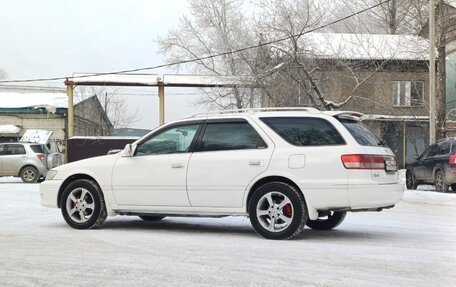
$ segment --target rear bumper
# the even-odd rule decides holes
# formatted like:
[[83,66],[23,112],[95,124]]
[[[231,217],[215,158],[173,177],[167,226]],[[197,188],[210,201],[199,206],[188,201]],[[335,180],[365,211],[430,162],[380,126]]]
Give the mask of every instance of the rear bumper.
[[39,188],[41,201],[41,205],[45,207],[49,207],[56,208],[58,207],[58,197],[59,189],[61,185],[62,181],[58,180],[46,180],[40,184]]
[[456,183],[456,168],[448,168],[446,171],[445,176],[445,180],[446,184],[450,185]]
[[353,185],[349,186],[349,197],[350,205],[352,209],[371,209],[387,207],[392,206],[402,199],[404,192],[405,188],[404,183],[400,182],[390,184],[365,184]]

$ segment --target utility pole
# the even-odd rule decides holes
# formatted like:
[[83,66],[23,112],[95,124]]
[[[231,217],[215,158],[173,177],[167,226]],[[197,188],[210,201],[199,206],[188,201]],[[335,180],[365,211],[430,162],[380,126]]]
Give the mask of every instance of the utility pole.
[[435,94],[436,90],[435,69],[435,43],[436,45],[435,36],[435,0],[429,0],[429,62],[429,143],[430,145],[434,143],[436,139],[436,99]]

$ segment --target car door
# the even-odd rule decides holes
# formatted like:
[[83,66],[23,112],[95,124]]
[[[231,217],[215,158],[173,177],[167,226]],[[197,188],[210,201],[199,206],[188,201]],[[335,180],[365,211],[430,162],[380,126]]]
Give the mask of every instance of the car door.
[[4,175],[14,176],[18,175],[22,166],[23,166],[26,159],[26,152],[24,146],[21,144],[6,144],[5,147],[2,163],[2,168],[4,172]]
[[201,126],[201,122],[187,122],[166,127],[158,131],[137,144],[134,155],[129,157],[124,157],[120,156],[113,168],[112,186],[115,199],[118,205],[139,206],[190,206],[186,189],[186,177],[189,158],[190,160],[192,144]]
[[207,120],[198,147],[192,155],[189,165],[187,183],[188,194],[192,206],[205,207],[242,207],[244,194],[249,183],[256,177],[267,169],[274,147],[272,142],[264,133],[261,137],[257,126],[257,130],[246,119]]
[[433,174],[436,161],[435,162],[435,157],[438,156],[439,148],[438,149],[438,144],[433,144],[427,156],[423,159],[424,163],[423,162],[425,174],[425,179],[429,181],[434,181],[433,178]]
[[415,167],[413,169],[414,174],[417,180],[425,180],[426,178],[425,166],[425,162],[424,159],[427,158],[432,146],[430,146],[419,156],[416,162],[415,164],[414,162]]

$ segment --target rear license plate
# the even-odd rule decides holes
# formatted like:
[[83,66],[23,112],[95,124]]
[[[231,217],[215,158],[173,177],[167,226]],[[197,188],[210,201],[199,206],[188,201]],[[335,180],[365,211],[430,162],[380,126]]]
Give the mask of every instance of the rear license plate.
[[397,164],[395,160],[394,159],[392,160],[386,159],[385,162],[385,167],[386,171],[397,171]]

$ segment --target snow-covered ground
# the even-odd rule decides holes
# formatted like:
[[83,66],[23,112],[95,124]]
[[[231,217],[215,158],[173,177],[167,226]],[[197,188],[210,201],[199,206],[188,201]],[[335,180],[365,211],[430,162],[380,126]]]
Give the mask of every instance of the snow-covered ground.
[[345,222],[335,230],[326,232],[305,229],[301,237],[292,241],[272,241],[263,239],[256,235],[246,218],[233,217],[217,219],[191,218],[167,218],[160,222],[145,222],[136,217],[110,217],[102,229],[77,231],[67,226],[60,214],[60,210],[41,207],[39,201],[38,184],[22,184],[19,179],[3,178],[0,182],[0,286],[427,286],[456,286],[456,194],[444,194],[423,190],[406,192],[404,199],[395,208],[378,213],[350,213]]

